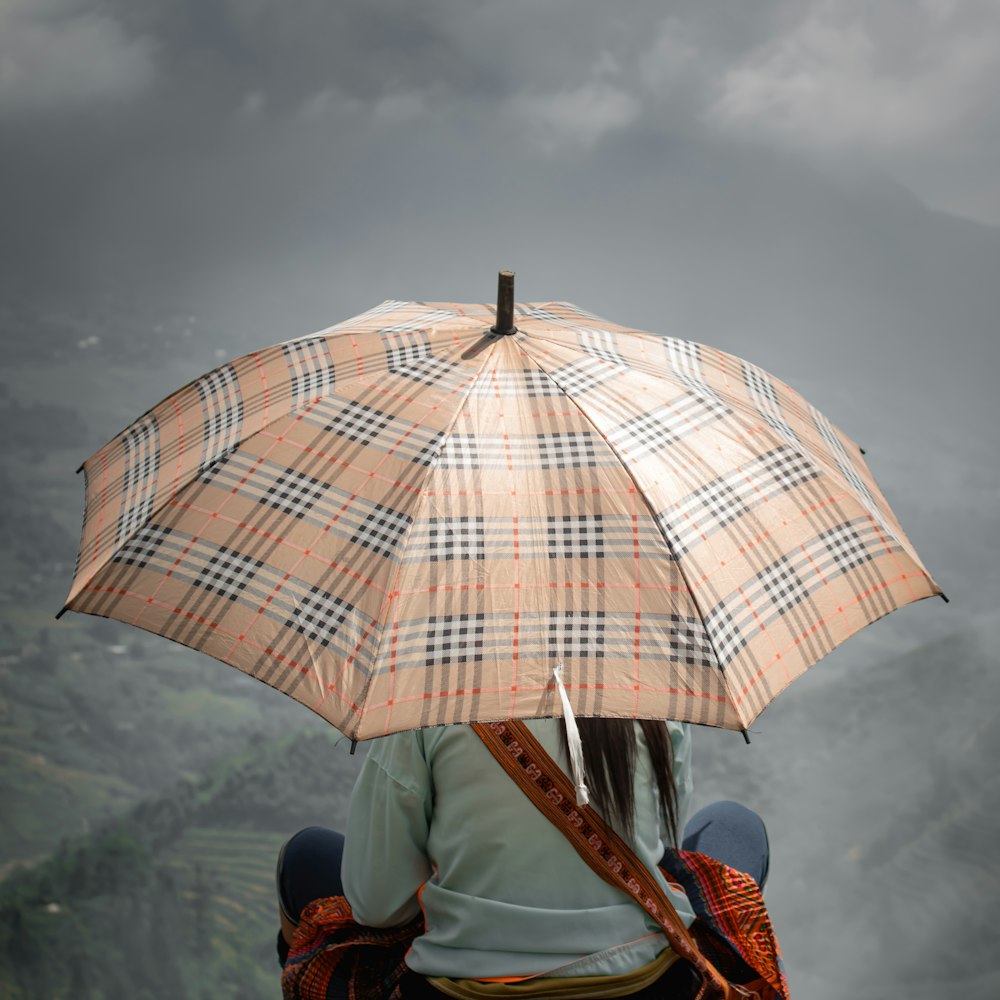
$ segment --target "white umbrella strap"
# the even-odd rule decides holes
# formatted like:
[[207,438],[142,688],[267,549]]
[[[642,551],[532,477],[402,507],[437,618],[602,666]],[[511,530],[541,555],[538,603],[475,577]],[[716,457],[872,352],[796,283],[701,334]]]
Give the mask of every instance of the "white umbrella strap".
[[553,675],[557,684],[563,707],[571,767],[576,794],[577,806],[583,806],[589,804],[589,792],[585,782],[585,773],[582,743],[577,723],[567,693],[562,676],[564,666],[560,663],[553,669]]

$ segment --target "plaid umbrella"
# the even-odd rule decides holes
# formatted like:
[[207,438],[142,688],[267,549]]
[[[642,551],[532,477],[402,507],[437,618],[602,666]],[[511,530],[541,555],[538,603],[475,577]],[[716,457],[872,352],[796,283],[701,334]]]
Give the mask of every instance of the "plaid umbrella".
[[389,301],[323,332],[251,353],[220,366],[162,401],[86,461],[86,513],[75,576],[65,608],[127,622],[213,655],[299,700],[354,739],[451,722],[559,715],[563,707],[551,671],[561,662],[569,701],[576,715],[667,718],[742,730],[797,676],[850,635],[903,604],[938,593],[853,442],[791,388],[747,361],[693,342],[626,329],[564,302],[518,306],[516,331],[497,321],[492,306]]

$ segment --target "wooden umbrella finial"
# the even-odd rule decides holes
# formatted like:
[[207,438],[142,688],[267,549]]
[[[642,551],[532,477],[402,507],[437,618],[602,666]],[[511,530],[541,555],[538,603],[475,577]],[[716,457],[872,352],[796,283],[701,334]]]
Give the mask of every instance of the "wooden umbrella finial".
[[496,319],[496,323],[491,329],[493,333],[500,335],[510,335],[518,332],[513,322],[514,316],[514,272],[509,270],[500,270],[498,278],[498,289]]

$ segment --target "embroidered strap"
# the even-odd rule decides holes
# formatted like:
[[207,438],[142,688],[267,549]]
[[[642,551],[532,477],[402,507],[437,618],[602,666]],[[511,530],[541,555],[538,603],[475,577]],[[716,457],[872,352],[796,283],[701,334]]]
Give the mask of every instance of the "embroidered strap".
[[473,723],[472,727],[493,755],[531,800],[568,838],[581,857],[601,878],[632,896],[659,924],[675,952],[693,965],[701,976],[703,983],[696,1000],[714,997],[729,998],[754,995],[738,985],[729,983],[701,952],[664,891],[643,863],[597,812],[588,806],[577,806],[575,793],[571,782],[523,723],[514,721]]

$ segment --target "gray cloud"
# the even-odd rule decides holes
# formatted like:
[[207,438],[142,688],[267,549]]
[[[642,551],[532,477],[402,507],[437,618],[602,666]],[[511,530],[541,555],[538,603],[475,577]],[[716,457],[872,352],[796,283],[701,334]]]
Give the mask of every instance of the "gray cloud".
[[716,99],[707,109],[707,119],[722,128],[766,137],[800,151],[855,157],[884,168],[922,191],[930,202],[1000,223],[1000,201],[996,178],[1000,116],[994,96],[1000,71],[1000,22],[995,5],[985,0],[963,3],[944,0],[866,5],[819,1],[803,6],[785,28],[726,68],[718,82]]
[[82,9],[75,0],[5,0],[0,6],[0,116],[42,114],[55,110],[83,108],[92,103],[131,100],[148,87],[155,76],[153,45],[148,37],[130,34],[120,21],[103,11]]

